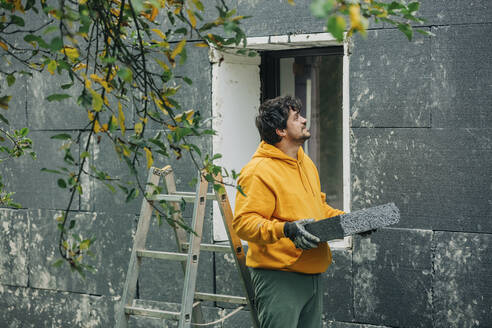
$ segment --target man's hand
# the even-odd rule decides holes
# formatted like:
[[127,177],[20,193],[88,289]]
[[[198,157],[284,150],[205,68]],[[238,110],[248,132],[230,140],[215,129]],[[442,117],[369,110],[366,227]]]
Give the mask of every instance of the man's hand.
[[316,221],[313,219],[304,219],[296,221],[290,222],[286,222],[284,226],[284,235],[293,241],[294,245],[298,248],[306,250],[318,247],[318,243],[320,242],[320,239],[307,231],[303,226],[307,224]]

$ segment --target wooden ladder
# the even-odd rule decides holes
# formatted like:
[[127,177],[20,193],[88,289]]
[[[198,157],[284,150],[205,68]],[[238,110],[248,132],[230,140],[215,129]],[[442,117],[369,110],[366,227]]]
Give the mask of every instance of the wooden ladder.
[[[151,205],[144,196],[143,200],[121,301],[116,314],[116,328],[127,328],[130,315],[135,315],[164,319],[179,320],[178,328],[189,328],[195,323],[203,323],[203,319],[200,301],[216,301],[247,305],[250,311],[254,328],[260,328],[254,301],[254,293],[249,272],[245,263],[245,254],[240,240],[232,228],[232,210],[224,187],[220,192],[207,193],[208,183],[201,174],[199,174],[196,187],[196,192],[177,192],[175,183],[174,174],[171,166],[167,166],[162,169],[152,167],[149,172],[146,189],[147,198],[151,201],[165,201],[170,202],[176,211],[173,215],[173,220],[182,220],[179,208],[182,201],[194,204],[192,223],[191,229],[196,233],[188,233],[178,225],[173,226],[176,238],[178,252],[153,251],[145,249],[145,244],[153,210]],[[137,283],[142,257],[174,261],[180,261],[185,275],[181,303],[180,312],[144,308],[134,305]],[[197,273],[200,254],[200,251],[229,252],[233,254],[240,278],[243,283],[246,297],[196,292]],[[218,202],[221,214],[229,239],[229,245],[202,244],[202,236],[205,213],[206,200],[213,200]],[[168,193],[151,195],[159,184],[162,175],[164,178]],[[222,184],[222,177],[218,175],[215,180]]]

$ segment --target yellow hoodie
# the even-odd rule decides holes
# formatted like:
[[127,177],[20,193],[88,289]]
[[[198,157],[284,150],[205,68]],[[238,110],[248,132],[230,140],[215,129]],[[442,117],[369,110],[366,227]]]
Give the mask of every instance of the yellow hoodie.
[[317,248],[304,251],[296,248],[291,240],[285,237],[283,231],[285,222],[309,218],[318,220],[345,213],[326,204],[326,195],[321,192],[319,177],[315,165],[300,146],[298,153],[298,160],[290,157],[274,146],[262,141],[252,159],[241,171],[238,181],[247,197],[238,192],[236,196],[235,215],[233,221],[233,227],[240,238],[249,242],[246,264],[251,267],[308,273],[320,273],[326,271],[332,260],[331,253],[327,243],[322,241]]

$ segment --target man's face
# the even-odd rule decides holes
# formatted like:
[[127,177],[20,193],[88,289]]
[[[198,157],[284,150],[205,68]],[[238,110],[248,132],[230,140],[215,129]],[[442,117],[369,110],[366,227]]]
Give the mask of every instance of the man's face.
[[301,116],[299,112],[291,109],[289,112],[289,117],[288,117],[286,129],[282,130],[286,132],[286,134],[284,137],[288,140],[301,145],[303,144],[305,140],[309,139],[311,135],[309,131],[307,130],[306,126],[307,120]]

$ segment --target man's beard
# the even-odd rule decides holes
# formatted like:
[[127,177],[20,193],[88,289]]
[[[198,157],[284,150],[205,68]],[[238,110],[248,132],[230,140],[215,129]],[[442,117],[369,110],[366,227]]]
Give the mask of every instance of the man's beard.
[[310,133],[306,133],[308,134],[304,134],[300,137],[299,137],[297,141],[301,144],[304,144],[304,142],[310,139],[311,135]]

